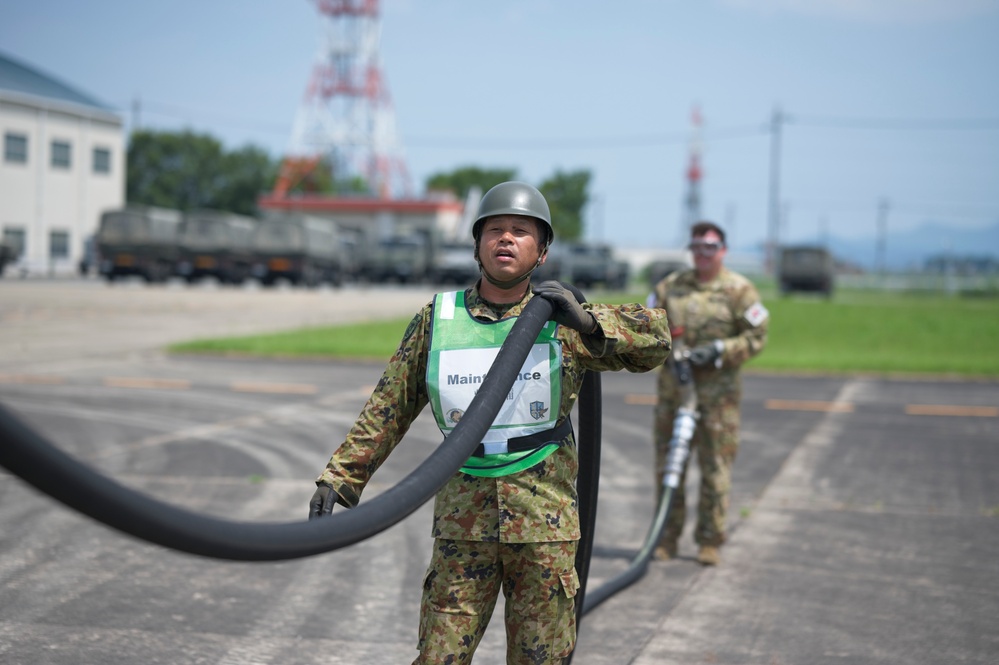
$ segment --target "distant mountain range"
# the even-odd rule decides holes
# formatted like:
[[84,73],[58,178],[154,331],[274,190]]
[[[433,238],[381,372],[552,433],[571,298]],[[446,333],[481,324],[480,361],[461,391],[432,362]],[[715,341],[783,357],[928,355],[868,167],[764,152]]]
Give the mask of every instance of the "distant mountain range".
[[[884,246],[885,267],[889,270],[921,269],[930,257],[949,254],[959,257],[991,257],[999,260],[999,221],[991,226],[978,228],[968,228],[956,227],[942,223],[928,223],[909,230],[893,232],[889,229]],[[877,266],[878,257],[875,234],[858,238],[841,238],[831,234],[827,244],[837,261],[854,265],[866,270],[874,270]],[[741,252],[762,254],[762,249],[758,246],[751,248],[742,248]]]

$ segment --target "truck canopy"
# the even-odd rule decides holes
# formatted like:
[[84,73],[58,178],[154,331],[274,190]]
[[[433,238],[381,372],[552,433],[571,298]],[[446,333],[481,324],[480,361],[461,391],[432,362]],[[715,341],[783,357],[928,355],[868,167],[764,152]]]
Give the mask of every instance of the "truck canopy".
[[251,246],[253,233],[258,221],[253,218],[222,211],[208,210],[196,210],[185,214],[179,232],[181,245],[191,249],[206,250],[248,250]]
[[303,253],[312,256],[331,258],[339,256],[341,246],[335,221],[312,216],[290,214],[281,216],[272,216],[261,220],[253,235],[253,245],[256,250],[271,253]]
[[819,246],[801,245],[799,246],[787,246],[779,248],[777,259],[777,271],[778,287],[782,295],[794,291],[817,291],[829,296],[833,289],[834,265],[833,257],[826,248]]
[[98,242],[112,244],[172,244],[177,242],[179,226],[182,220],[182,213],[176,210],[148,207],[127,207],[123,209],[105,212],[102,216],[98,236]]

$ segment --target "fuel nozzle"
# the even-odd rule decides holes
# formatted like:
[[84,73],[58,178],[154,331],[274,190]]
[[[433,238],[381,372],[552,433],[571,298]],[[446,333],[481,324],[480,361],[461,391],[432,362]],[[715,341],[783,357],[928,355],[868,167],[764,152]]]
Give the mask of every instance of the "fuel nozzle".
[[681,326],[670,327],[670,331],[673,344],[672,349],[672,368],[678,384],[681,386],[688,386],[692,381],[692,367],[689,359],[690,353],[683,341],[683,336],[685,328]]
[[690,445],[698,419],[696,390],[694,384],[689,351],[683,341],[684,326],[673,326],[670,331],[673,342],[670,364],[678,385],[680,404],[674,416],[672,437],[669,444],[669,449],[663,481],[665,488],[678,489],[690,449]]

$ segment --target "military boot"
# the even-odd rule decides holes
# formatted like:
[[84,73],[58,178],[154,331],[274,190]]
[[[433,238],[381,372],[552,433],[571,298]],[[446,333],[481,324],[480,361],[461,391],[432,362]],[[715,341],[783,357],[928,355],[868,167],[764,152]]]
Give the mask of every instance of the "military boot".
[[660,543],[655,549],[653,553],[653,559],[660,561],[666,561],[677,558],[678,552],[678,546],[676,540],[668,540]]
[[704,566],[717,566],[720,562],[720,553],[718,547],[709,545],[702,545],[699,549],[697,557],[697,561]]

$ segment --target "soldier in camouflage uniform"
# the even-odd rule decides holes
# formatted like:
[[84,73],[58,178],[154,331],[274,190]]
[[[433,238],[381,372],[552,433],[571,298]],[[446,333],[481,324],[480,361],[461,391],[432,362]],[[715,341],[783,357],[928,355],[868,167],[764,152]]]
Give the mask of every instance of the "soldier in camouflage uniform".
[[435,539],[431,562],[423,582],[417,665],[469,663],[483,635],[501,589],[505,597],[507,664],[561,663],[572,651],[575,640],[574,598],[579,582],[573,565],[580,532],[575,485],[579,460],[569,417],[586,370],[646,372],[662,364],[670,351],[670,339],[664,311],[635,305],[580,304],[560,283],[552,281],[530,286],[529,275],[544,262],[552,236],[549,206],[538,190],[522,182],[508,182],[496,186],[483,196],[472,232],[482,277],[472,289],[438,295],[416,315],[360,416],[320,476],[310,507],[310,519],[330,513],[335,502],[349,508],[356,505],[367,482],[395,447],[424,406],[429,404],[444,434],[454,427],[513,323],[531,298],[538,295],[553,302],[553,320],[544,327],[507,401],[475,454],[436,495],[432,533]]
[[[701,477],[694,541],[699,545],[698,561],[704,565],[716,565],[720,562],[719,549],[725,540],[725,524],[731,481],[731,470],[739,445],[741,383],[740,366],[761,351],[766,344],[768,316],[753,283],[722,265],[726,250],[724,230],[710,222],[699,222],[691,227],[690,249],[694,258],[695,268],[672,273],[657,283],[647,305],[667,309],[671,329],[689,350],[698,402],[698,421],[691,444],[691,456],[696,454]],[[674,416],[680,402],[675,376],[667,365],[660,371],[654,427],[656,480],[660,499]],[[674,492],[672,508],[661,540],[654,554],[657,559],[666,560],[677,556],[678,541],[685,521],[685,470],[679,486]]]

